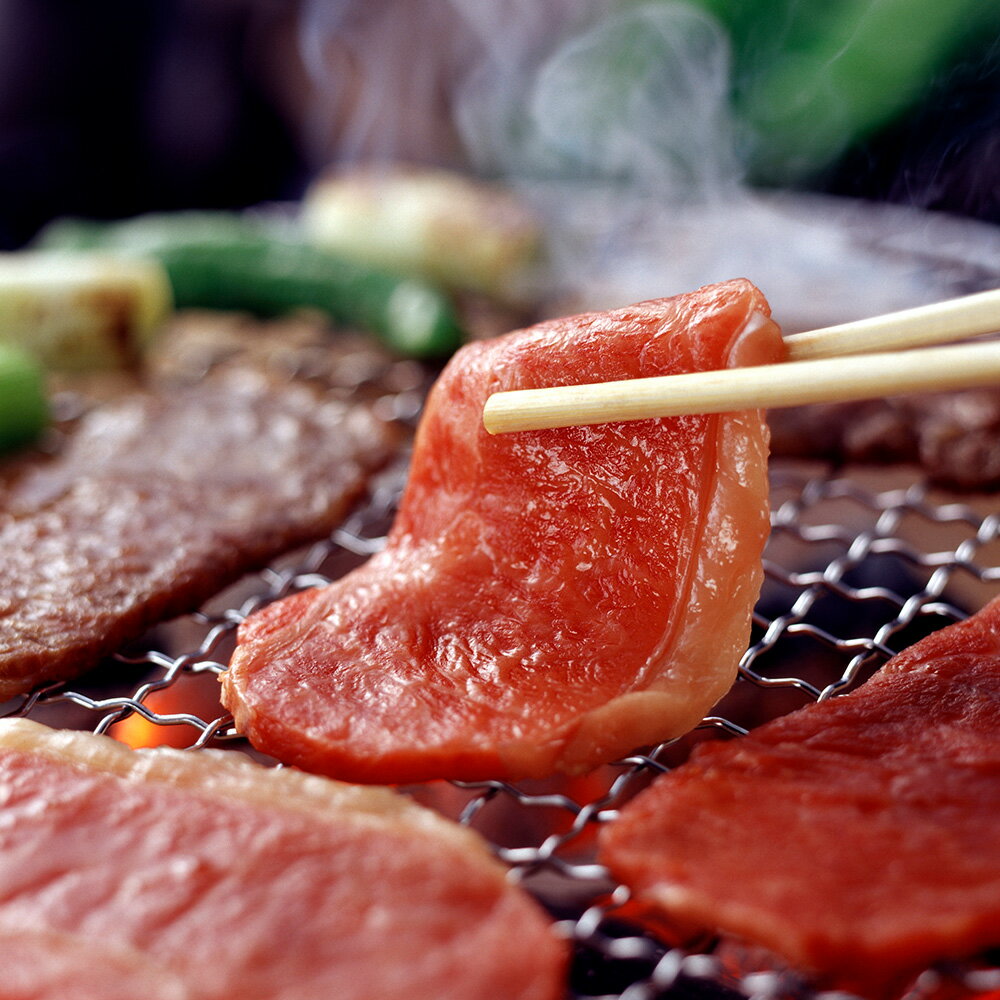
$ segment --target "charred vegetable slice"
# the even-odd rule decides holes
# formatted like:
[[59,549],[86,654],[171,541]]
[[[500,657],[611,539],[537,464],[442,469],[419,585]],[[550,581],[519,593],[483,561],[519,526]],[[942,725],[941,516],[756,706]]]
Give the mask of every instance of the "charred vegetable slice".
[[170,308],[171,294],[166,274],[158,263],[146,260],[80,253],[23,252],[0,255],[0,343],[15,345],[35,356],[44,367],[59,370],[77,371],[135,366]]
[[157,254],[169,273],[178,306],[248,311],[260,316],[274,316],[305,308],[321,310],[337,323],[368,329],[399,354],[423,358],[448,356],[463,342],[459,322],[447,298],[422,281],[400,277],[350,262],[311,247],[290,242],[259,240],[166,246]]

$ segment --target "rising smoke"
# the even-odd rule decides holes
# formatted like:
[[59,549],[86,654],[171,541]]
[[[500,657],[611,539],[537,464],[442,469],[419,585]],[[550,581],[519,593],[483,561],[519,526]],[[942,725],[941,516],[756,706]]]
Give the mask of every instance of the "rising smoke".
[[552,281],[583,306],[603,307],[676,292],[741,274],[763,287],[786,327],[803,328],[875,314],[969,291],[968,274],[983,257],[997,259],[996,233],[901,209],[862,207],[836,199],[761,193],[745,184],[740,135],[731,119],[731,59],[726,31],[702,8],[676,0],[546,0],[306,0],[302,20],[302,51],[316,94],[310,138],[314,167],[410,162],[451,167],[507,182],[535,206],[551,234]]

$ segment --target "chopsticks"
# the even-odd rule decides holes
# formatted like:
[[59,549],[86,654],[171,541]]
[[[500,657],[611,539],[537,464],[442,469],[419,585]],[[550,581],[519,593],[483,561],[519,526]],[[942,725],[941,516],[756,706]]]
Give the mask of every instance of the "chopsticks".
[[1000,341],[934,346],[1000,330],[1000,289],[877,317],[785,337],[789,359],[779,364],[591,384],[560,386],[495,393],[487,400],[483,413],[484,426],[491,434],[700,413],[724,412],[750,408],[772,408],[823,402],[853,401],[920,391],[939,391],[1000,384]]
[[907,349],[952,342],[1000,330],[1000,288],[862,320],[802,333],[789,335],[784,338],[788,349],[788,360],[793,361]]

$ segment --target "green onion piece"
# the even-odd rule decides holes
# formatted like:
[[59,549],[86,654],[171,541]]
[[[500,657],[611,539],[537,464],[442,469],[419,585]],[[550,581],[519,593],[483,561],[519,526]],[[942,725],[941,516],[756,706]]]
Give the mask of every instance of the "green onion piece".
[[27,351],[10,345],[0,344],[0,452],[6,452],[28,444],[36,438],[48,423],[49,411],[43,371],[39,363]]

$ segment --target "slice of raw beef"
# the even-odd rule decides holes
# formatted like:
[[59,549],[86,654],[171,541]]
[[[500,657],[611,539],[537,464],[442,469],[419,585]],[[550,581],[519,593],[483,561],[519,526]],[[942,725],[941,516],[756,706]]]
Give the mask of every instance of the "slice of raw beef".
[[938,959],[968,956],[1000,942],[1000,599],[966,621],[938,631],[896,656],[855,692],[810,705],[729,742],[701,746],[689,762],[655,780],[601,834],[601,858],[615,874],[670,923],[725,931],[785,956],[795,966],[834,984],[874,997]]
[[760,411],[744,411],[491,436],[482,425],[483,404],[495,390],[643,377],[776,361],[784,347],[763,295],[747,281],[732,281],[668,299],[552,321],[460,350],[436,383],[418,429],[410,478],[385,549],[347,577],[271,605],[244,623],[224,685],[224,702],[255,747],[288,763],[343,779],[392,784],[436,778],[516,778],[580,772],[693,727],[730,686],[747,641],[762,574],[760,555],[768,532],[767,429]]
[[[130,750],[106,737],[49,730],[25,719],[0,721],[0,955],[28,937],[53,944],[51,957],[19,972],[25,997],[58,983],[68,957],[89,945],[92,964],[141,981],[138,958],[171,974],[157,996],[212,1000],[301,1000],[328,996],[344,1000],[497,1000],[556,1000],[563,995],[565,949],[536,903],[506,879],[506,871],[479,836],[386,789],[348,786],[288,769],[268,769],[227,751]],[[62,1000],[93,1000],[92,976],[67,981]],[[5,977],[0,977],[0,997],[9,997]]]

